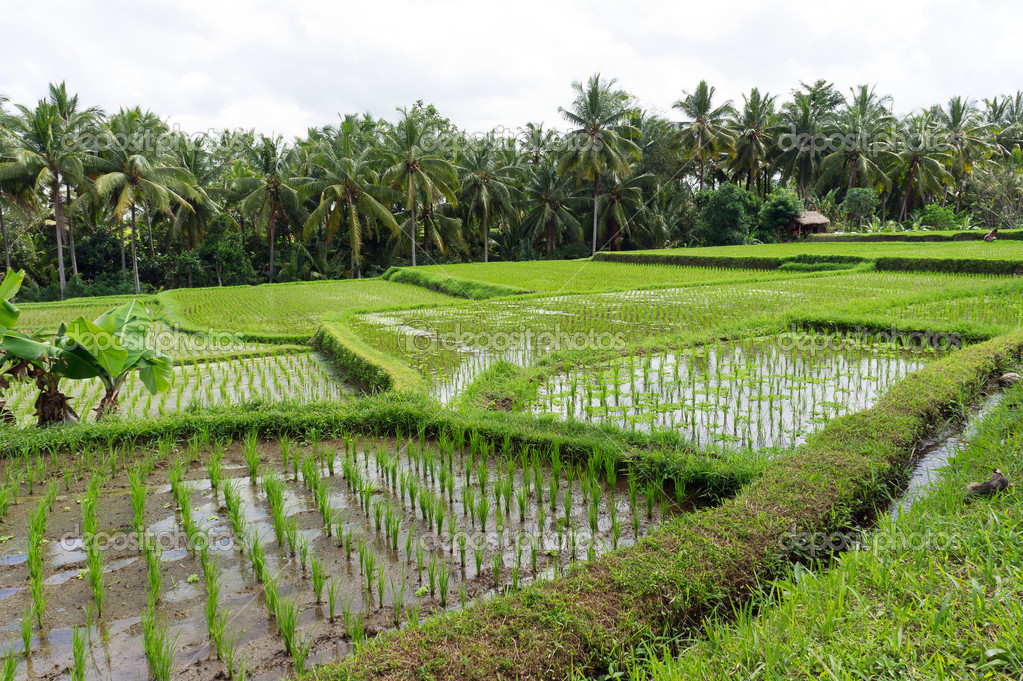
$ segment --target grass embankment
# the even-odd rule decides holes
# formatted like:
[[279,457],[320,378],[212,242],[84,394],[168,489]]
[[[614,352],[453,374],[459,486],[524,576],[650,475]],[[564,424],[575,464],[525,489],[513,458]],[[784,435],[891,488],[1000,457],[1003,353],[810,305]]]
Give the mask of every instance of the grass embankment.
[[[806,240],[811,243],[838,242],[932,242],[967,241],[982,241],[988,230],[936,230],[928,231],[865,233],[823,234],[809,235]],[[1023,230],[999,230],[998,240],[1023,240]]]
[[670,521],[637,545],[608,555],[562,579],[531,585],[518,594],[475,603],[464,611],[377,638],[358,654],[317,671],[319,679],[442,678],[455,679],[564,678],[574,673],[597,675],[620,666],[629,650],[698,625],[708,616],[726,611],[749,598],[763,580],[779,574],[789,562],[781,540],[793,532],[831,531],[849,526],[884,497],[904,472],[921,436],[964,402],[972,398],[991,375],[1019,356],[1023,343],[1021,332],[966,349],[904,380],[872,409],[834,420],[802,448],[775,461],[733,501]]
[[[970,441],[939,474],[928,494],[895,520],[886,517],[857,550],[842,555],[829,570],[818,575],[799,568],[768,591],[759,615],[743,609],[735,622],[721,622],[707,627],[707,638],[677,658],[669,656],[633,670],[633,679],[651,677],[656,681],[691,679],[793,679],[1020,678],[1023,673],[1023,540],[1023,494],[1018,485],[1023,469],[1018,454],[1023,445],[1023,386],[1008,390],[1000,406],[985,418]],[[963,498],[967,482],[986,479],[995,466],[1017,481],[1017,489],[985,500]]]
[[804,269],[816,267],[871,265],[881,270],[1011,275],[1023,270],[1023,252],[1018,241],[950,241],[943,242],[888,243],[870,242],[799,242],[779,244],[597,253],[595,260],[643,264],[669,264],[691,266],[751,268],[760,269]]
[[417,391],[426,384],[422,376],[397,357],[382,352],[360,339],[349,327],[343,319],[322,322],[311,342],[315,348],[327,356],[328,360],[344,378],[369,393],[383,392],[388,390],[405,391]]

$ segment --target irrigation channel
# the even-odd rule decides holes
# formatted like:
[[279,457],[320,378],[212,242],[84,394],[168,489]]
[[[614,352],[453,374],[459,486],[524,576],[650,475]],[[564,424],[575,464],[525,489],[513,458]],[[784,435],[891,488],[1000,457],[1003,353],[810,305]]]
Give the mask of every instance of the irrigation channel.
[[952,462],[957,454],[971,442],[985,417],[1001,403],[1004,394],[1000,391],[987,394],[973,405],[966,420],[947,427],[933,437],[926,440],[919,448],[913,469],[903,494],[889,505],[889,513],[894,519],[902,512],[909,509],[917,500],[925,496],[940,471]]
[[249,679],[275,679],[304,666],[341,657],[378,632],[555,574],[616,547],[631,544],[664,518],[693,509],[690,499],[677,498],[670,482],[645,480],[616,469],[610,459],[574,465],[553,452],[488,445],[474,435],[461,433],[434,440],[355,438],[316,441],[162,442],[151,450],[89,449],[68,457],[33,453],[4,463],[0,558],[0,649],[18,658],[17,677],[132,680],[151,677],[152,665],[174,660],[174,679],[238,678],[243,664]]

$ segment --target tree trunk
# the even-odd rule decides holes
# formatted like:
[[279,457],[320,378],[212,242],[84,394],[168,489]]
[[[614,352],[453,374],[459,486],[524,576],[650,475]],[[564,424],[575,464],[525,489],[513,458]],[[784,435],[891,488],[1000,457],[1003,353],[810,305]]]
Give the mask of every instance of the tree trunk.
[[140,283],[138,269],[136,246],[136,205],[132,203],[130,212],[131,218],[131,256],[133,267],[134,288],[136,295],[140,294]]
[[106,387],[106,391],[98,406],[94,409],[95,417],[97,421],[108,415],[112,415],[117,413],[119,408],[119,386]]
[[71,407],[68,398],[58,390],[58,379],[54,379],[49,373],[41,371],[36,377],[37,386],[40,391],[34,406],[38,427],[56,423],[79,422],[79,417],[76,411]]
[[268,232],[270,242],[269,247],[269,277],[272,282],[274,275],[274,253],[276,233],[276,217],[275,213],[271,208],[271,214],[269,219]]
[[120,249],[121,261],[121,266],[122,280],[126,280],[127,278],[126,255],[124,225],[123,220],[118,216],[118,225]]
[[63,242],[64,220],[63,209],[58,178],[55,176],[51,184],[51,197],[53,202],[55,214],[55,233],[57,248],[60,297],[61,301],[65,299],[66,284],[65,269],[63,253]]
[[705,165],[705,161],[702,152],[699,157],[700,162],[699,169],[700,167],[699,176],[699,182],[700,192],[704,191],[704,181]]
[[[72,220],[68,220],[67,229],[72,266],[73,275],[78,275],[79,273],[77,263],[74,235],[74,228]],[[66,204],[70,207],[71,201],[71,189],[69,184],[65,185],[66,191]]]
[[416,257],[416,246],[417,248],[416,240],[417,236],[416,213],[416,203],[413,201],[411,211],[411,231],[412,253],[412,265],[414,268],[417,264]]
[[909,199],[912,188],[912,173],[907,180],[907,184],[901,209],[899,215],[899,222],[905,221]]
[[597,251],[597,239],[598,217],[599,180],[600,178],[599,172],[595,174],[594,201],[593,206],[592,251],[591,255],[595,255]]
[[11,269],[11,264],[10,251],[7,231],[3,213],[2,206],[0,206],[0,233],[2,233],[6,269]]
[[146,221],[150,256],[151,260],[155,260],[155,251],[151,226],[151,217],[148,208],[148,204],[144,204],[144,214]]
[[553,221],[548,221],[546,228],[546,232],[547,250],[548,254],[552,253],[555,247],[555,235],[553,225]]
[[489,239],[487,219],[487,213],[484,209],[483,220],[483,230],[484,252],[484,261],[486,264],[489,260],[488,253],[489,255]]

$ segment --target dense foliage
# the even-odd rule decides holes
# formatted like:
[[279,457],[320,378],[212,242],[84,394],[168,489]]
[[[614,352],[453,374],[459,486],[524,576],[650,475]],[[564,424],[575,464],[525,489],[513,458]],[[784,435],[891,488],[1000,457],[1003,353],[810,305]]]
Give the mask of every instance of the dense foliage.
[[777,240],[788,214],[806,207],[823,211],[837,228],[893,232],[908,228],[1015,227],[1023,217],[1023,93],[976,102],[961,96],[912,115],[896,116],[891,98],[863,85],[844,95],[829,82],[801,83],[786,101],[753,88],[740,105],[722,101],[705,81],[680,97],[669,117],[650,114],[613,81],[596,76],[574,85],[575,100],[560,110],[567,126],[564,132],[529,123],[517,133],[469,134],[422,101],[401,110],[395,121],[348,114],[293,141],[242,130],[192,135],[173,129],[156,114],[131,107],[111,114],[83,105],[61,82],[36,104],[0,107],[0,221],[6,265],[27,271],[22,301],[178,287],[342,278],[381,274],[391,265],[587,256],[596,251]]

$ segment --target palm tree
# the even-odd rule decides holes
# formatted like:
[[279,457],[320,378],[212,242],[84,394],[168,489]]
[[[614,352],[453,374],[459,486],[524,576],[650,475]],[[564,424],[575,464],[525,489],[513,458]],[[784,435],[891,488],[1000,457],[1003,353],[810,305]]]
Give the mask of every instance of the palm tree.
[[272,137],[261,135],[252,147],[244,147],[242,154],[252,175],[238,177],[231,187],[239,198],[239,204],[242,215],[254,215],[256,227],[267,231],[269,242],[269,274],[271,281],[274,276],[274,258],[278,221],[287,219],[297,226],[305,222],[298,188],[303,181],[293,176],[293,150],[284,144],[282,136]]
[[938,149],[932,144],[934,127],[933,118],[929,113],[907,120],[902,138],[906,141],[895,156],[890,172],[902,188],[903,198],[898,217],[899,222],[905,220],[908,211],[918,201],[922,202],[929,196],[937,196],[952,179],[947,169],[953,162],[952,154]]
[[[48,100],[56,107],[61,118],[67,123],[79,110],[79,99],[77,94],[72,95],[68,93],[65,82],[62,81],[59,85],[51,83],[48,89]],[[74,235],[74,221],[69,219],[67,223],[67,234],[72,266],[72,271],[74,275],[78,274],[77,260]],[[89,116],[85,127],[90,128],[97,127],[103,115],[102,110],[98,107],[90,107],[82,112]],[[71,205],[71,184],[65,181],[65,199],[66,205]]]
[[601,175],[606,172],[629,173],[629,156],[639,156],[639,149],[632,139],[638,135],[638,130],[627,121],[632,112],[630,107],[631,97],[626,91],[614,89],[616,79],[602,82],[599,73],[590,77],[586,84],[577,81],[571,84],[577,95],[570,109],[559,108],[559,112],[568,122],[576,127],[567,133],[564,139],[564,151],[558,165],[560,173],[572,169],[578,177],[593,180],[593,208],[592,255],[597,253],[598,205]]
[[[732,124],[733,147],[734,153],[729,164],[735,180],[745,176],[745,188],[750,191],[754,183],[768,176],[768,164],[771,159],[772,149],[780,131],[775,106],[776,97],[767,93],[762,94],[756,87],[747,95],[743,95],[744,103],[743,108]],[[761,194],[766,195],[766,187]]]
[[683,113],[688,118],[680,123],[680,145],[691,157],[695,154],[699,165],[699,186],[701,192],[704,188],[705,166],[708,156],[716,153],[731,144],[734,139],[728,124],[729,117],[735,114],[730,100],[715,107],[713,101],[716,88],[710,86],[702,79],[693,93],[683,92],[683,98],[674,103],[673,107]]
[[505,217],[513,221],[517,216],[513,199],[515,194],[514,179],[515,167],[505,162],[496,151],[493,136],[488,137],[471,145],[464,161],[463,174],[461,180],[461,199],[465,213],[465,227],[475,217],[481,224],[484,249],[484,262],[489,262],[490,221],[495,218]]
[[654,179],[653,175],[632,173],[621,179],[616,173],[609,173],[607,187],[600,197],[598,209],[599,223],[603,228],[608,243],[612,243],[615,250],[621,250],[623,238],[633,236],[634,227],[643,225],[647,210],[644,199],[644,191],[652,186]]
[[40,100],[34,110],[17,104],[18,115],[3,115],[6,126],[12,131],[17,144],[11,161],[0,164],[0,182],[19,179],[31,185],[34,191],[48,190],[54,213],[54,228],[57,251],[58,273],[61,299],[65,298],[66,280],[64,257],[64,236],[66,232],[65,203],[61,190],[62,184],[83,182],[86,168],[92,157],[81,141],[80,133],[91,123],[93,115],[90,111],[74,112],[65,119],[59,107],[49,100]]
[[218,196],[217,187],[228,168],[227,160],[218,158],[210,149],[213,144],[209,137],[204,135],[191,139],[183,135],[177,135],[173,138],[171,163],[187,170],[194,180],[190,194],[175,212],[175,233],[184,235],[189,250],[198,247],[209,223],[219,212],[219,208],[211,192]]
[[889,108],[892,100],[890,96],[877,97],[872,86],[863,85],[851,90],[851,96],[844,111],[839,114],[829,131],[832,139],[842,141],[833,151],[821,160],[817,187],[821,192],[830,186],[843,184],[845,189],[857,187],[874,187],[882,191],[890,190],[891,182],[884,169],[891,164],[894,153],[887,134],[895,122]]
[[411,244],[412,266],[417,266],[416,252],[418,230],[417,215],[417,205],[421,193],[431,202],[444,198],[453,204],[457,202],[454,191],[454,186],[457,180],[455,168],[450,162],[428,151],[428,146],[432,140],[433,124],[431,120],[405,108],[401,108],[402,119],[386,134],[384,154],[388,166],[383,174],[383,181],[404,193],[404,206],[411,218],[407,222]]
[[350,277],[361,278],[361,247],[364,234],[370,236],[374,234],[374,225],[379,224],[393,233],[399,229],[395,218],[383,202],[388,202],[392,197],[385,197],[387,188],[379,186],[379,176],[371,167],[371,152],[367,150],[353,157],[345,154],[352,149],[345,143],[339,144],[340,150],[324,141],[315,155],[313,162],[320,175],[303,192],[319,196],[319,203],[309,216],[305,226],[307,237],[313,228],[325,221],[328,240],[343,226],[348,235],[351,252],[351,264]]
[[[109,131],[118,143],[107,148],[102,155],[99,167],[101,171],[95,182],[96,193],[104,197],[113,197],[114,211],[120,221],[126,213],[130,216],[131,236],[131,253],[134,287],[136,294],[140,293],[140,285],[136,245],[138,233],[136,219],[140,203],[149,226],[150,222],[150,207],[173,218],[172,205],[188,206],[187,199],[193,195],[192,188],[195,180],[187,170],[179,166],[167,164],[167,160],[152,150],[150,134],[153,116],[137,108],[122,110],[108,120]],[[150,228],[149,233],[150,247],[152,251],[152,233]]]
[[530,169],[524,190],[524,197],[521,202],[521,209],[525,213],[521,221],[521,235],[531,243],[535,242],[542,236],[545,241],[547,253],[552,254],[560,237],[567,232],[573,239],[580,239],[582,235],[581,227],[572,210],[581,202],[571,194],[570,176],[560,174],[553,162],[545,161]]
[[956,184],[956,212],[960,210],[966,185],[975,165],[990,149],[987,135],[989,127],[982,119],[974,101],[957,96],[950,98],[947,108],[935,107],[933,111],[936,120],[951,150],[952,158],[951,172]]

